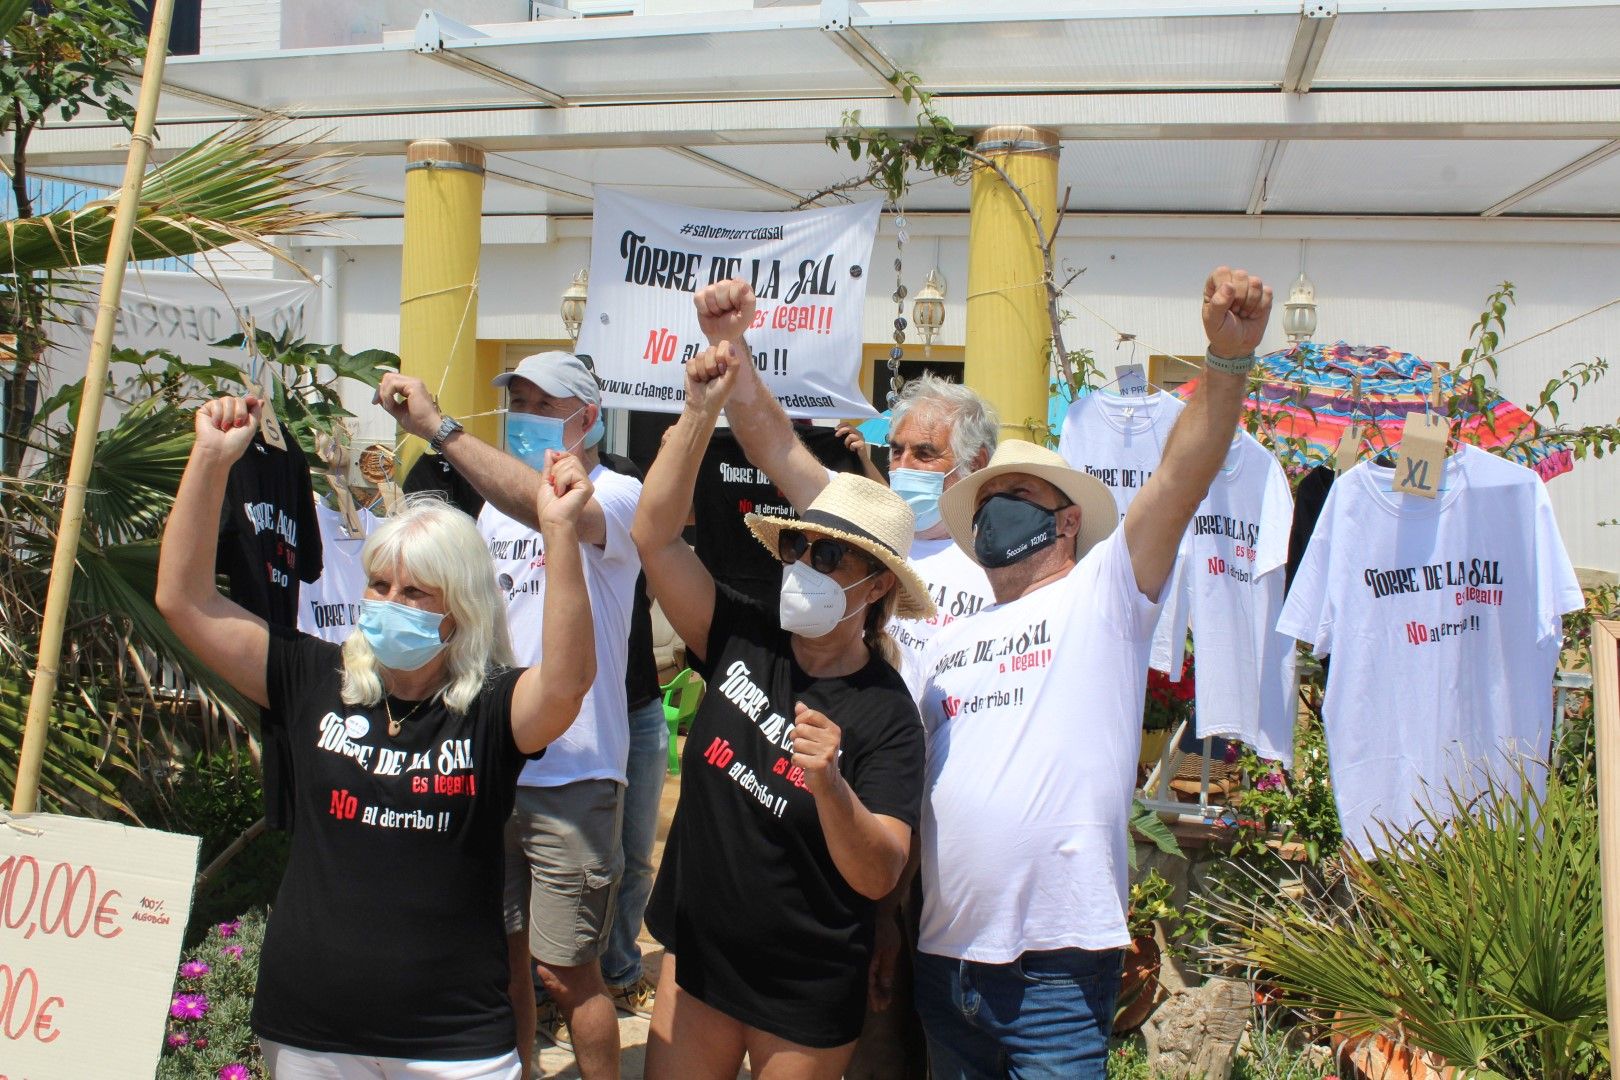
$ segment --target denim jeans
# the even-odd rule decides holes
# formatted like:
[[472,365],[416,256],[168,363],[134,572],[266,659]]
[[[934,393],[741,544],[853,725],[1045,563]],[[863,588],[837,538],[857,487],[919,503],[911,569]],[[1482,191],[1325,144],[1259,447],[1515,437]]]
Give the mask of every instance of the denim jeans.
[[629,713],[629,744],[622,818],[623,874],[618,892],[617,907],[601,963],[603,979],[610,987],[633,983],[643,973],[638,938],[653,882],[652,851],[656,838],[662,789],[667,766],[668,731],[661,700],[657,698]]
[[1105,1080],[1109,1037],[1123,964],[1123,950],[1094,951],[1062,949],[1026,952],[1012,963],[990,964],[919,953],[915,964],[915,1004],[927,1033],[933,1080]]

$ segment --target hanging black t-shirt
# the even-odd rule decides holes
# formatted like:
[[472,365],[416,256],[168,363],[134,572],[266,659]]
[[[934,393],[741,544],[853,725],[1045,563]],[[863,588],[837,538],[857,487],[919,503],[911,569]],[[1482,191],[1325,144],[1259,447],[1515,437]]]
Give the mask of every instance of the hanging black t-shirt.
[[[251,1020],[258,1036],[312,1051],[437,1060],[469,1060],[504,1055],[515,1046],[502,901],[504,825],[512,810],[523,757],[510,736],[511,697],[521,669],[495,669],[467,713],[454,715],[437,698],[423,704],[390,698],[386,706],[349,706],[340,701],[341,647],[294,631],[272,627],[266,674],[270,706],[264,715],[284,723],[296,782],[294,831],[289,862],[266,930]],[[399,737],[388,736],[389,709],[403,724]]]
[[[645,573],[638,575],[634,593],[628,642],[626,673],[627,707],[631,712],[662,696],[653,646],[651,616],[651,600],[647,592]],[[614,472],[631,477],[639,482],[644,480],[644,474],[629,458],[603,451],[599,455],[601,464]]]
[[867,810],[917,826],[924,775],[924,730],[903,678],[877,656],[861,671],[834,680],[811,677],[794,662],[790,636],[762,608],[719,585],[706,652],[690,662],[709,684],[684,750],[680,797],[646,916],[648,931],[678,957],[677,980],[684,991],[743,1023],[808,1047],[833,1047],[855,1040],[862,1026],[876,905],[845,883],[829,854],[813,799],[788,749],[796,701],[821,711],[841,728],[840,771]]
[[[782,570],[781,563],[752,536],[743,519],[748,512],[796,519],[794,508],[771,480],[751,465],[733,433],[728,429],[715,430],[701,464],[694,491],[694,546],[697,556],[717,582],[726,584],[772,611],[777,606]],[[831,429],[795,423],[794,432],[823,465],[835,471],[860,472],[860,460]]]
[[475,487],[458,473],[445,456],[434,453],[423,453],[408,472],[402,487],[406,494],[421,492],[438,492],[444,494],[452,504],[476,520],[483,508],[485,500]]
[[270,447],[257,432],[247,450],[231,469],[227,483],[219,539],[219,566],[228,579],[232,601],[275,626],[293,627],[297,624],[299,582],[315,582],[322,573],[322,540],[315,512],[313,488],[306,457],[289,430],[285,430],[286,451]]
[[[1285,595],[1303,558],[1331,488],[1337,476],[1336,470],[1329,464],[1321,464],[1309,471],[1299,482],[1295,490],[1294,508],[1285,566]],[[1324,655],[1321,660],[1324,683],[1330,667],[1330,657]]]

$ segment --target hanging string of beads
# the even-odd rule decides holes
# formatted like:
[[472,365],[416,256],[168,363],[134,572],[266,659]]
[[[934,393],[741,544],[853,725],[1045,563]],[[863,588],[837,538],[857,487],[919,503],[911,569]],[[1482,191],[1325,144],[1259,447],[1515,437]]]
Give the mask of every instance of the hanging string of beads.
[[889,375],[889,389],[886,396],[886,407],[892,409],[898,401],[899,392],[905,384],[900,372],[908,323],[905,317],[904,303],[907,293],[902,276],[904,246],[909,238],[904,210],[896,203],[896,256],[894,262],[896,283],[892,298],[896,305],[893,339],[895,345],[891,348],[887,364]]

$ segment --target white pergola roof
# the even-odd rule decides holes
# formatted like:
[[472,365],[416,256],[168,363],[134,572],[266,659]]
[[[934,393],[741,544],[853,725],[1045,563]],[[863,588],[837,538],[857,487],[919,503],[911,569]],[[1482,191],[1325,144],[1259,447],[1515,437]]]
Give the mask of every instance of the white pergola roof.
[[[1059,177],[1075,212],[1620,218],[1620,2],[1520,0],[1250,0],[1200,4],[1143,0],[1129,7],[1051,0],[826,0],[818,5],[708,14],[567,19],[471,28],[425,11],[413,39],[353,47],[172,58],[165,74],[158,152],[172,152],[230,123],[274,111],[290,115],[295,130],[358,154],[344,208],[365,216],[398,216],[403,202],[403,147],[415,138],[452,138],[489,152],[485,214],[588,214],[595,184],[625,187],[671,201],[755,209],[783,209],[857,171],[823,142],[854,109],[868,125],[904,129],[916,117],[882,77],[893,70],[916,71],[941,112],[966,129],[1018,122],[1056,129],[1063,143]],[[97,115],[37,132],[29,154],[35,173],[112,185],[127,136]],[[913,188],[907,210],[963,212],[969,199],[963,186],[928,178]]]

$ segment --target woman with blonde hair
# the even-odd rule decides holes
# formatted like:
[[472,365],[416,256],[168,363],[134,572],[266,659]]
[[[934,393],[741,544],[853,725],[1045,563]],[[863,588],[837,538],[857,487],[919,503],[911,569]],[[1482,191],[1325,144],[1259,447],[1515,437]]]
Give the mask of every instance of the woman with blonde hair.
[[594,677],[593,631],[575,531],[592,487],[575,458],[549,459],[538,512],[550,559],[543,620],[544,662],[537,668],[515,669],[490,557],[471,519],[436,498],[412,498],[367,538],[361,556],[367,579],[358,626],[341,647],[259,619],[218,593],[215,581],[216,533],[228,475],[258,429],[260,401],[226,396],[198,409],[194,445],[163,537],[155,600],[180,640],[236,690],[263,708],[265,735],[285,737],[293,798],[291,855],[265,934],[252,1025],[276,1080],[389,1080],[404,1076],[454,1080],[517,1080],[523,1069],[515,1048],[502,905],[502,838],[522,764],[567,729]]
[[646,1071],[649,1080],[732,1080],[745,1056],[760,1080],[832,1079],[843,1074],[862,1026],[877,901],[893,891],[907,859],[922,797],[924,734],[885,627],[892,614],[927,618],[935,609],[924,585],[901,553],[911,544],[914,517],[902,497],[861,476],[837,474],[798,520],[747,515],[748,528],[784,564],[780,605],[770,612],[717,583],[680,537],[701,458],[741,363],[725,343],[688,363],[686,407],[647,476],[633,531],[651,591],[686,645],[689,662],[709,683],[685,747],[680,797],[646,918],[647,929],[666,947],[649,1037]]

